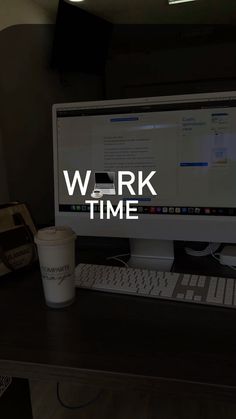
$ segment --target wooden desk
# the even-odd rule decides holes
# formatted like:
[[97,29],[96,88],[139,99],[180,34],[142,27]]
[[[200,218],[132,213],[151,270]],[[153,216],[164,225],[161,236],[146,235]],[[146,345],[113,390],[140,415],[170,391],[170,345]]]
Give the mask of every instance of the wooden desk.
[[209,397],[236,398],[236,310],[209,307],[141,298],[106,294],[78,289],[76,302],[68,308],[59,310],[51,309],[45,306],[39,270],[33,271],[10,276],[0,280],[0,373],[17,377],[42,379],[67,380],[112,389],[125,388],[141,390]]

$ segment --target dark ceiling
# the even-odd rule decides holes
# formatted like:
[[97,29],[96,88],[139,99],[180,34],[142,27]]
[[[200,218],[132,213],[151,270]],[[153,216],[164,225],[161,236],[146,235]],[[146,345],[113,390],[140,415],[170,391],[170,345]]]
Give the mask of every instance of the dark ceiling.
[[173,5],[168,5],[168,0],[84,0],[83,2],[79,2],[78,6],[88,11],[106,19],[113,23],[120,24],[177,24],[182,23],[186,24],[197,23],[205,23],[209,24],[214,23],[231,23],[236,22],[236,9],[235,0],[197,0],[192,2]]
[[[77,3],[71,3],[74,7],[78,7],[103,18],[115,24],[157,24],[161,23],[170,24],[193,24],[191,23],[205,24],[236,23],[236,0],[196,0],[189,3],[185,3],[169,6],[167,0],[85,0]],[[56,13],[58,4],[58,0],[33,0],[52,13]]]

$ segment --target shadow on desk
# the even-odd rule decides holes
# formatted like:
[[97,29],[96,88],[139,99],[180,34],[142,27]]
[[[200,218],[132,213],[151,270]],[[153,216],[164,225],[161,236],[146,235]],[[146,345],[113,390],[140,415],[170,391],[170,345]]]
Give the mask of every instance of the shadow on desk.
[[[85,419],[185,419],[235,419],[236,415],[236,404],[206,399],[181,396],[166,396],[157,394],[153,395],[142,392],[119,390],[115,391],[105,390],[97,401],[85,409],[72,411],[62,408],[59,404],[56,397],[56,382],[48,382],[31,380],[30,385],[34,419],[72,419],[76,418]],[[61,393],[64,401],[71,406],[77,405],[94,396],[96,389],[63,383],[61,387]]]

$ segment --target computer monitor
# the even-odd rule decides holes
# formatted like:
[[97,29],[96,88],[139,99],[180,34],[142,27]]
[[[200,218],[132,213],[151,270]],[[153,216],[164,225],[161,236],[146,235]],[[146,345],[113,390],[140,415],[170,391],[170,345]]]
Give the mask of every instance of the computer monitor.
[[[146,98],[58,104],[53,106],[54,168],[55,203],[55,216],[56,224],[70,225],[78,235],[117,237],[130,237],[135,262],[142,260],[141,265],[156,263],[156,256],[168,261],[168,265],[173,259],[173,240],[236,243],[236,92],[219,92],[221,93],[197,94]],[[100,179],[113,172],[116,192],[111,196],[104,195],[93,206],[93,216],[91,220],[91,195],[96,184],[95,173],[103,173]],[[109,207],[107,200],[112,203],[114,212],[122,199],[122,208],[135,201],[132,214],[136,214],[137,219],[128,219],[117,210],[116,216],[110,210],[110,218],[105,217]],[[118,195],[120,179],[133,181],[131,188],[123,186],[122,195]],[[144,182],[142,190],[138,187],[141,181]],[[80,177],[82,191],[76,172]],[[145,184],[145,178],[151,182]]]

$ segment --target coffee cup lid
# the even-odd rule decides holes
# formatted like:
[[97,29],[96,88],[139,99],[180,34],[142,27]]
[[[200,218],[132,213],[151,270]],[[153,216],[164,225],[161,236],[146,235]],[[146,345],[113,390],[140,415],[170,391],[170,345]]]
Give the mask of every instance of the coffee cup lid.
[[73,230],[69,227],[65,226],[54,226],[46,228],[45,228],[38,230],[37,234],[35,235],[34,240],[36,244],[50,245],[54,245],[63,244],[72,240],[76,240],[76,235]]

